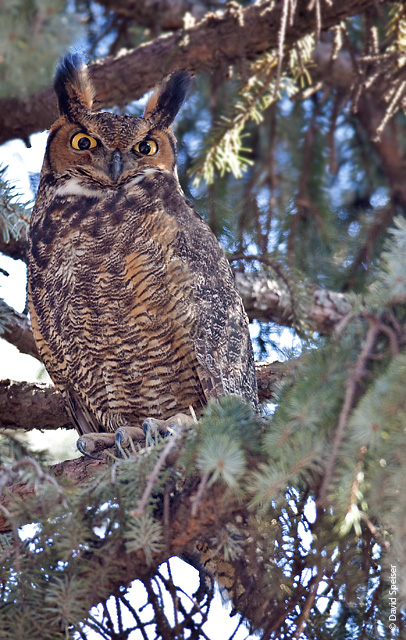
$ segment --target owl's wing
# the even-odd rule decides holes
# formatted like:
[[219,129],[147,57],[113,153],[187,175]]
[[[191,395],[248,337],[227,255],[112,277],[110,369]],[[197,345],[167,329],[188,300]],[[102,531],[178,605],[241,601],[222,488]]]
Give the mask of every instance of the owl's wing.
[[179,221],[178,246],[178,254],[187,264],[192,275],[195,318],[192,338],[197,359],[199,363],[198,375],[206,400],[226,394],[236,394],[243,397],[257,408],[258,403],[256,378],[252,348],[248,326],[248,320],[228,262],[213,233],[188,201],[183,200],[183,208],[179,206],[175,214]]
[[[245,322],[244,309],[239,309],[238,300],[234,307],[218,310],[216,317],[204,318],[204,314],[200,315],[202,321],[200,336],[195,342],[195,349],[200,366],[199,377],[207,400],[211,397],[217,397],[228,394],[235,394],[244,398],[257,407],[257,387],[251,343],[249,338],[248,327]],[[218,320],[218,314],[225,312],[220,324]],[[218,333],[213,335],[213,326]]]
[[[38,316],[32,300],[32,294],[29,279],[28,284],[28,299],[31,325],[38,350],[50,376],[51,376],[56,388],[63,396],[65,400],[67,410],[71,418],[79,433],[82,434],[101,431],[101,427],[93,415],[89,412],[84,403],[77,395],[74,391],[67,388],[66,384],[61,374],[61,362],[54,357],[52,350],[44,336],[41,330]],[[45,297],[44,293],[39,295],[44,304]]]
[[63,393],[68,410],[79,434],[82,435],[92,433],[97,433],[103,430],[99,422],[95,418],[93,414],[89,412],[84,403],[74,391],[65,388]]
[[235,394],[244,398],[256,408],[258,404],[257,387],[253,355],[246,315],[230,272],[230,276],[221,281],[217,289],[213,288],[210,292],[204,290],[196,292],[199,298],[199,307],[198,332],[194,341],[196,355],[200,365],[199,370],[200,381],[207,401],[211,398],[229,394]]

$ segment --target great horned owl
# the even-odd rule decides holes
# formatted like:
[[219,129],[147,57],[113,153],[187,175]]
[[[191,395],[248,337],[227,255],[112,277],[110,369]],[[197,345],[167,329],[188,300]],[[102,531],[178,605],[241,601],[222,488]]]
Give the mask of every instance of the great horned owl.
[[178,181],[176,166],[176,142],[170,127],[189,90],[190,80],[187,71],[174,71],[149,99],[143,118],[92,111],[93,89],[78,54],[66,57],[57,68],[54,85],[61,117],[51,126],[30,231],[29,264],[29,309],[37,346],[52,379],[65,396],[79,434],[82,451],[94,451],[101,439],[113,445],[115,433],[137,435],[145,418],[167,420],[194,407],[197,414],[210,398],[236,393],[257,406],[256,378],[246,315],[228,263],[213,233],[186,199]]

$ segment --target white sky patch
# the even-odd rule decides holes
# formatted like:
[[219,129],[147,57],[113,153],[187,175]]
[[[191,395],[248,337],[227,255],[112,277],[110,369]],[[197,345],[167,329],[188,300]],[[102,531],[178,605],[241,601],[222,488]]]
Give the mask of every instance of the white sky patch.
[[[7,166],[6,178],[15,188],[19,201],[25,203],[33,200],[29,174],[40,172],[46,145],[47,132],[42,132],[31,136],[32,148],[27,148],[22,140],[13,140],[0,147],[0,166]],[[36,382],[43,368],[39,362],[33,357],[21,353],[13,346],[2,339],[0,345],[0,379],[7,379]],[[26,303],[26,265],[20,260],[16,260],[0,254],[0,267],[9,273],[8,277],[0,273],[0,295],[6,303],[20,312],[24,310]]]
[[[212,640],[226,640],[232,636],[234,640],[257,640],[258,635],[250,635],[246,627],[242,625],[233,636],[238,623],[238,616],[230,617],[232,607],[231,603],[223,603],[218,587],[216,588],[214,597],[211,605],[207,622],[203,625],[203,629],[208,638]],[[198,571],[177,557],[171,557],[170,562],[171,572],[175,584],[184,587],[187,583],[187,593],[191,596],[199,587]],[[130,589],[127,597],[129,601],[141,606],[147,601],[146,593],[142,584],[137,580]],[[173,613],[173,600],[163,587],[161,593],[165,610],[169,623],[174,625],[175,621]],[[124,626],[132,626],[133,619],[123,606],[122,617]],[[191,609],[192,601],[188,596],[181,594],[180,598],[186,610]],[[129,635],[129,640],[141,640],[142,636],[140,631],[134,631]],[[141,619],[146,618],[151,619],[152,608],[149,604],[144,613],[144,617],[141,613]],[[145,630],[148,637],[152,638],[156,636],[154,627],[150,626]],[[102,613],[102,607],[97,607],[91,612],[100,619]],[[89,631],[88,639],[95,639],[100,637]],[[113,620],[116,618],[114,605],[110,610]],[[167,577],[164,565],[160,567],[162,573]],[[190,637],[185,634],[185,638]]]
[[0,296],[11,306],[21,313],[24,309],[26,304],[26,265],[20,260],[16,260],[0,254],[0,267],[6,271],[9,275],[7,276],[1,273],[0,274]]
[[21,197],[21,202],[31,201],[34,195],[31,189],[29,173],[40,173],[46,146],[48,134],[47,131],[31,135],[30,141],[32,146],[29,149],[22,140],[13,140],[8,142],[0,147],[0,166],[7,166],[8,168],[6,175],[7,180],[15,187],[17,192]]

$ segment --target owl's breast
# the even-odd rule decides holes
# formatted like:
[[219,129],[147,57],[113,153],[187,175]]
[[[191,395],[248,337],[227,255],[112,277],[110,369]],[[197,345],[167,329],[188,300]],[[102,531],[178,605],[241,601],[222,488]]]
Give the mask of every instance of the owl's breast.
[[31,236],[30,282],[32,314],[36,316],[33,326],[43,345],[42,353],[48,370],[55,381],[76,391],[106,431],[125,423],[135,423],[149,416],[168,417],[179,411],[187,411],[190,404],[198,408],[205,402],[197,371],[198,365],[193,344],[196,321],[196,306],[193,299],[193,277],[185,261],[177,252],[179,229],[176,219],[165,211],[162,204],[141,191],[128,197],[118,193],[97,201],[88,198],[69,203],[70,215],[54,202],[43,218],[43,226],[33,224]]

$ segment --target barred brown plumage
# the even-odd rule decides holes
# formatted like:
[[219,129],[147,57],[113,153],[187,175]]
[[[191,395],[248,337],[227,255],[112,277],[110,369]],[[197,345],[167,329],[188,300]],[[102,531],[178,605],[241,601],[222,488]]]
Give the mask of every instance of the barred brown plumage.
[[256,380],[247,319],[227,261],[213,233],[186,199],[178,182],[176,167],[176,144],[170,126],[188,92],[190,77],[185,71],[174,72],[150,98],[143,118],[92,111],[92,88],[78,55],[65,57],[54,80],[61,115],[50,130],[37,199],[31,220],[29,259],[29,302],[32,325],[38,349],[55,384],[63,391],[80,434],[113,433],[123,427],[140,427],[146,418],[168,419],[178,413],[188,413],[191,405],[198,413],[210,398],[232,393],[240,395],[257,407]]

